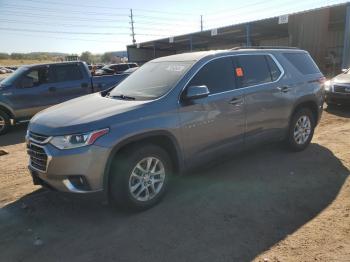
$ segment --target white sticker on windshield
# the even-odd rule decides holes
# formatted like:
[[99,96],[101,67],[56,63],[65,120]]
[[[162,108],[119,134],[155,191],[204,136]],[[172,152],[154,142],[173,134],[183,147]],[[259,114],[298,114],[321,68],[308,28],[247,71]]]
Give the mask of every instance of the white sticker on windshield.
[[168,65],[170,66],[166,67],[166,70],[169,71],[178,72],[182,72],[185,68],[185,66],[181,65]]

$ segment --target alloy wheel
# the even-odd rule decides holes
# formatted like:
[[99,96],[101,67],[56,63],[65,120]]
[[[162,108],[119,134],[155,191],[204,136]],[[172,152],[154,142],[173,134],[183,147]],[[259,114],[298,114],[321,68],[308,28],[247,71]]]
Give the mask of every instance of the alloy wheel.
[[138,162],[133,169],[130,176],[129,181],[129,191],[134,199],[143,202],[148,201],[152,199],[158,195],[162,188],[164,184],[165,176],[165,170],[164,165],[161,160],[155,157],[147,157]]
[[305,115],[302,115],[297,121],[294,130],[294,139],[297,144],[301,145],[306,143],[311,133],[311,122],[309,117]]

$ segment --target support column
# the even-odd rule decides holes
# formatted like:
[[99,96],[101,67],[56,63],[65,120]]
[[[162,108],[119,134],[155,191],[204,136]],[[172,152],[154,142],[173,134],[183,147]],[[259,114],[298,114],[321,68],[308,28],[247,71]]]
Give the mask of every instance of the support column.
[[346,17],[345,21],[344,38],[343,56],[342,63],[342,68],[345,69],[349,68],[350,66],[350,4],[348,4],[346,8]]
[[189,39],[190,43],[190,50],[192,53],[193,47],[192,34]]
[[248,22],[246,25],[246,45],[247,47],[251,46],[250,30],[250,25]]

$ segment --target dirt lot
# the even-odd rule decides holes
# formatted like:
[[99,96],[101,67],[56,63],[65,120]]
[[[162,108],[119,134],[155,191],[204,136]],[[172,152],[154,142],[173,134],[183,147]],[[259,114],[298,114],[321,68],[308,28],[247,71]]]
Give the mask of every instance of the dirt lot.
[[312,144],[306,151],[299,153],[290,153],[277,144],[247,152],[195,174],[177,178],[170,192],[161,204],[143,213],[132,214],[112,209],[99,196],[77,196],[50,192],[32,185],[26,166],[27,160],[23,138],[26,126],[22,126],[9,134],[0,138],[0,147],[8,151],[10,155],[0,156],[0,261],[252,261],[350,261],[350,181],[348,176],[350,167],[350,109],[343,108],[324,113],[321,124],[317,129]]

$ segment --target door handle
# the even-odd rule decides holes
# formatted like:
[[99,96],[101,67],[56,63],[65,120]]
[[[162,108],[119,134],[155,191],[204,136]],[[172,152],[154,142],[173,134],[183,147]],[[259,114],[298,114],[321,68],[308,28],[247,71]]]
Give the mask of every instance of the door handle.
[[49,90],[51,92],[55,92],[56,91],[56,87],[49,87],[48,91]]
[[244,100],[240,97],[235,97],[231,99],[229,103],[232,105],[238,105],[242,103],[243,101]]
[[288,86],[285,86],[281,87],[277,87],[278,90],[284,93],[286,93],[290,91],[292,89]]

